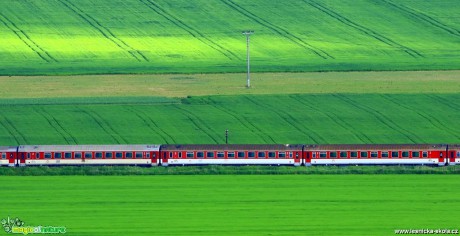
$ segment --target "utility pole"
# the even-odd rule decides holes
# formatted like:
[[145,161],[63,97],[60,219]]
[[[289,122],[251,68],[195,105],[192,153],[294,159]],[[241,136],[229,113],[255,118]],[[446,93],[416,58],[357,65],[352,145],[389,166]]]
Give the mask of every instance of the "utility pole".
[[250,35],[254,33],[254,31],[252,30],[245,30],[247,31],[243,31],[242,34],[246,35],[247,47],[247,88],[250,88],[250,45]]

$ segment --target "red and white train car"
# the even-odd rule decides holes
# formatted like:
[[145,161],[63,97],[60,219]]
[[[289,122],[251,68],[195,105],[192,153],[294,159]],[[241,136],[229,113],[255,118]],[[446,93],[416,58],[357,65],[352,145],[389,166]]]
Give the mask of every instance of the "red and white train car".
[[300,166],[302,162],[302,155],[303,145],[281,145],[277,144],[269,145],[241,145],[233,144],[231,145],[162,145],[160,150],[161,154],[161,163],[163,166],[172,165],[249,165],[289,165]]
[[449,163],[449,158],[447,158],[447,145],[418,144],[396,145],[388,145],[384,144],[380,145],[361,145],[309,145],[305,146],[305,166],[314,165],[437,165],[442,166]]
[[448,147],[448,159],[449,165],[460,165],[460,144],[449,144]]
[[150,165],[154,166],[159,165],[159,155],[160,145],[25,145],[18,148],[18,159],[19,165],[105,165]]
[[15,166],[17,161],[17,146],[0,146],[0,166]]

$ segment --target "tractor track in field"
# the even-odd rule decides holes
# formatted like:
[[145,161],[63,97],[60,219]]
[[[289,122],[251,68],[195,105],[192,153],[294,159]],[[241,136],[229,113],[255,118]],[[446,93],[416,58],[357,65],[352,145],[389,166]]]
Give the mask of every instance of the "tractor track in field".
[[259,24],[260,25],[273,31],[279,35],[287,39],[295,44],[320,57],[324,59],[334,59],[334,57],[323,50],[315,47],[305,41],[299,37],[291,33],[287,30],[268,21],[260,17],[239,5],[231,0],[221,0],[222,3],[241,14]]
[[[208,126],[207,126],[205,122],[198,117],[198,116],[187,110],[178,106],[173,106],[178,110],[182,112],[194,125],[196,127],[206,134],[209,137],[217,144],[219,143],[218,140],[213,137],[209,132],[212,132],[212,129]],[[193,117],[197,120],[195,120],[191,117]],[[207,131],[203,128],[205,128],[209,131]]]
[[[265,108],[270,110],[287,123],[298,131],[302,133],[303,133],[304,130],[308,132],[307,135],[311,139],[316,143],[326,143],[326,140],[324,139],[318,134],[312,130],[307,127],[302,125],[305,128],[302,128],[295,124],[302,124],[302,122],[298,121],[298,120],[288,113],[286,113],[287,117],[287,118],[282,114],[269,106],[264,105],[255,101],[251,98],[247,96],[244,96],[246,100],[258,106],[259,107],[265,107]],[[318,140],[311,135],[309,134],[312,134],[316,136],[316,137],[321,140]]]
[[75,137],[69,132],[56,120],[54,116],[51,115],[46,111],[42,108],[34,107],[33,109],[39,114],[46,119],[49,125],[54,129],[63,137],[67,144],[78,144],[78,143]]
[[21,29],[13,22],[0,12],[0,22],[1,22],[10,30],[25,44],[43,60],[49,63],[50,62],[58,62],[58,60],[57,60],[46,51],[42,48],[34,41]]
[[167,144],[169,144],[168,139],[173,142],[170,143],[177,143],[175,139],[161,128],[155,121],[144,112],[138,109],[132,108],[127,108],[127,110],[132,112],[134,114],[145,123],[150,130],[158,134],[166,143]]
[[[372,143],[372,140],[366,135],[362,133],[357,133],[348,122],[345,121],[335,117],[325,112],[324,112],[305,102],[300,99],[298,94],[294,95],[290,95],[291,98],[304,105],[310,108],[311,109],[323,114],[326,116],[335,123],[352,134],[363,143]],[[335,115],[338,117],[336,113]]]
[[417,114],[426,120],[435,127],[448,133],[449,133],[455,137],[455,138],[460,139],[460,136],[459,136],[448,127],[445,125],[434,116],[427,113],[424,114],[421,112],[408,106],[402,104],[394,100],[395,99],[388,95],[383,94],[382,97],[387,100],[401,107],[411,111]]
[[[13,124],[6,116],[3,116],[3,121],[0,120],[0,122],[10,134],[17,142],[19,144],[27,144],[28,142],[26,138]],[[18,136],[18,134],[21,140],[22,138],[22,141],[19,141]],[[0,114],[1,116],[1,112]]]
[[102,34],[105,38],[113,43],[118,46],[122,50],[127,52],[134,58],[139,62],[144,61],[149,62],[149,59],[140,51],[135,49],[122,40],[115,36],[115,34],[108,28],[104,26],[94,18],[82,10],[72,3],[67,0],[57,0],[62,4],[68,9],[77,15],[86,22],[92,27]]
[[377,1],[373,1],[377,4],[382,4],[382,2],[404,13],[416,18],[421,21],[423,21],[433,26],[443,30],[447,32],[452,35],[460,37],[460,30],[455,29],[448,26],[439,21],[434,18],[427,15],[421,12],[415,10],[409,7],[405,6],[401,4],[397,4],[392,1],[388,0],[381,0]]
[[443,100],[444,99],[434,94],[426,94],[426,96],[435,100],[436,100],[442,104],[454,110],[459,110],[459,107],[454,107],[456,106],[449,104],[451,103],[447,103]]
[[373,30],[357,23],[345,17],[323,5],[312,0],[302,0],[307,4],[316,9],[333,18],[347,26],[352,28],[387,45],[398,49],[415,58],[420,57],[424,57],[423,55],[415,50],[401,44],[400,44],[385,36],[380,34]]
[[[229,115],[235,119],[239,122],[245,127],[252,132],[255,133],[254,131],[258,131],[257,135],[264,140],[265,143],[269,143],[271,141],[272,143],[276,143],[274,139],[270,136],[257,127],[251,122],[248,120],[244,118],[242,119],[234,114],[235,113],[230,112],[230,109],[221,108],[218,106],[217,106],[215,101],[211,98],[208,99],[213,103],[210,105],[219,110]],[[267,137],[271,140],[267,140],[266,138]]]
[[[104,132],[111,136],[113,139],[117,144],[128,143],[124,138],[120,135],[105,121],[99,115],[93,111],[90,111],[90,109],[87,110],[77,107],[81,112],[87,115],[93,119],[98,125],[100,127],[104,130]],[[115,134],[120,137],[122,141],[119,140],[114,134]]]
[[362,110],[373,116],[379,121],[391,129],[394,130],[403,135],[407,138],[413,143],[420,143],[412,138],[413,137],[420,139],[420,138],[415,135],[415,134],[400,126],[387,117],[377,110],[368,106],[359,104],[354,101],[351,99],[344,96],[340,96],[336,94],[333,94],[333,96],[342,101],[360,110]]
[[219,52],[229,59],[231,60],[236,59],[241,59],[236,54],[213,41],[200,32],[165,10],[152,0],[138,0],[145,5],[150,9],[159,15],[163,17],[173,24],[185,31],[192,36],[206,45]]

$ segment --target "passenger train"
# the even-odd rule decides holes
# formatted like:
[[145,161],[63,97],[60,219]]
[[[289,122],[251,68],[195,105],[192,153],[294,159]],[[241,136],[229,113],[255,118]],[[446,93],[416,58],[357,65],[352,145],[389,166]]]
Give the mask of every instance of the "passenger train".
[[278,144],[257,144],[253,145],[233,144],[186,145],[172,144],[159,145],[154,143],[147,145],[38,145],[0,146],[0,166],[35,166],[46,165],[50,166],[71,165],[135,165],[158,166],[181,165],[284,165],[301,166],[324,165],[432,165],[436,166],[455,165],[460,163],[460,145],[454,144],[393,144],[369,145],[365,144],[327,145],[288,144],[284,145]]

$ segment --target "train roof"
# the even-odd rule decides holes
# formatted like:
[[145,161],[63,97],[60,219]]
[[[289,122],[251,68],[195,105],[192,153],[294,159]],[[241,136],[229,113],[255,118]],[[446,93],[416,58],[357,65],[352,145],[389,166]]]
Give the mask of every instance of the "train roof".
[[328,145],[306,145],[304,150],[314,150],[318,151],[325,150],[347,150],[351,151],[368,150],[409,150],[407,151],[414,150],[446,150],[447,145],[443,144],[330,144]]
[[277,150],[294,151],[296,150],[301,152],[303,145],[299,144],[288,144],[284,145],[280,144],[183,144],[179,145],[171,144],[169,145],[161,145],[161,150],[167,150],[172,151],[177,150],[177,151],[181,150],[198,151],[202,150],[211,151],[219,151],[226,150],[230,151],[243,150],[266,150],[264,151]]
[[0,152],[16,152],[17,148],[17,146],[0,146]]
[[27,145],[19,146],[19,152],[52,152],[79,151],[137,151],[159,151],[161,145],[153,144],[146,144],[142,145]]

